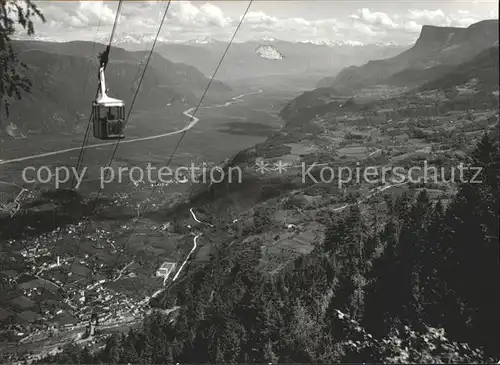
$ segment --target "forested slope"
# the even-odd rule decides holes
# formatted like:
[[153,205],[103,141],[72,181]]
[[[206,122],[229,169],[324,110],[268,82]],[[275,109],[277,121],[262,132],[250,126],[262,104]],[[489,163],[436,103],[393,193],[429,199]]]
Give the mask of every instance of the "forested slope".
[[[463,183],[452,201],[432,203],[425,189],[417,194],[411,190],[396,199],[385,196],[388,218],[385,222],[369,220],[355,206],[341,216],[332,212],[328,219],[325,239],[309,254],[298,258],[277,275],[266,275],[257,269],[261,254],[259,241],[243,247],[224,244],[207,264],[172,286],[158,304],[164,307],[181,306],[173,318],[158,314],[147,318],[140,330],[132,330],[126,335],[111,337],[103,350],[93,354],[73,348],[42,362],[73,363],[134,363],[329,362],[445,363],[498,361],[500,290],[498,254],[499,218],[499,155],[497,142],[485,135],[470,158],[471,166],[482,167],[481,183]],[[475,174],[466,172],[466,179]]]

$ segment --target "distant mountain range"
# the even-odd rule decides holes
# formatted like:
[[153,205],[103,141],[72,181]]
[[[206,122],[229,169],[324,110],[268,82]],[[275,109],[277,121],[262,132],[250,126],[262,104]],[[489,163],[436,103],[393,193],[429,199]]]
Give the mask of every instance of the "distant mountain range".
[[[360,65],[372,59],[386,58],[396,55],[409,46],[390,43],[384,43],[364,44],[353,41],[320,41],[290,42],[269,38],[258,41],[251,41],[240,43],[233,43],[217,74],[217,78],[225,82],[269,76],[282,76],[302,74],[306,77],[316,77],[315,82],[326,75],[333,74],[350,65]],[[183,43],[157,42],[155,50],[160,54],[173,61],[187,64],[197,68],[206,75],[212,75],[227,45],[225,42],[207,38]],[[116,43],[129,50],[148,49],[152,41],[150,36],[135,37],[131,35],[116,38]],[[261,58],[254,52],[259,45],[270,45],[276,48],[286,57],[282,60],[278,61]]]
[[[18,40],[13,44],[20,57],[29,67],[29,76],[33,83],[32,93],[23,95],[23,100],[12,103],[10,121],[0,121],[0,133],[5,136],[7,131],[16,131],[16,135],[24,135],[30,132],[34,133],[71,131],[86,121],[97,83],[97,54],[105,49],[104,44],[84,41],[56,42]],[[315,82],[326,75],[340,71],[342,67],[353,64],[361,64],[373,58],[390,57],[402,51],[404,46],[379,44],[364,45],[354,42],[303,42],[295,43],[271,39],[233,44],[215,78],[226,81],[250,80],[258,86],[268,83],[285,88],[293,84],[300,88],[313,86]],[[161,108],[170,103],[187,104],[196,103],[208,83],[208,77],[212,75],[228,43],[210,39],[200,39],[183,44],[161,42],[157,44],[135,105],[135,110],[147,108]],[[153,39],[151,35],[136,36],[129,35],[116,38],[110,56],[110,63],[106,74],[111,92],[117,97],[130,102],[136,82],[147,55]],[[277,61],[260,58],[254,51],[261,44],[271,44],[286,56],[284,60]],[[231,88],[217,80],[211,87],[211,91],[207,96],[207,103],[212,98],[224,98]]]
[[[477,78],[480,86],[495,89],[498,78],[497,54],[498,50],[498,20],[486,20],[464,28],[424,26],[416,43],[411,47],[394,44],[359,44],[355,42],[328,42],[324,41],[292,42],[270,39],[233,44],[217,74],[218,81],[213,83],[207,98],[226,98],[232,89],[225,84],[245,80],[252,80],[256,85],[280,83],[281,88],[294,84],[305,85],[308,79],[319,79],[325,75],[339,75],[322,79],[318,84],[319,89],[313,90],[290,102],[283,112],[288,115],[296,115],[299,108],[320,106],[327,99],[352,96],[359,89],[382,84],[413,88],[450,85],[467,82],[468,78]],[[15,41],[15,47],[21,58],[30,68],[29,75],[34,84],[32,93],[12,105],[11,120],[15,125],[3,122],[2,130],[20,131],[21,134],[30,130],[39,132],[72,130],[88,116],[90,103],[94,96],[97,83],[97,55],[106,46],[98,43],[79,41],[62,43],[31,41]],[[187,44],[158,42],[144,79],[135,108],[163,108],[170,103],[186,106],[197,102],[208,82],[207,75],[212,75],[228,43],[210,39],[201,39]],[[117,39],[116,43],[128,49],[113,47],[107,73],[108,83],[115,96],[130,102],[137,80],[151,44],[147,43],[148,36],[137,39],[132,36]],[[260,58],[254,50],[262,44],[274,45],[284,57],[283,61]]]
[[[317,88],[301,95],[288,103],[282,111],[282,117],[296,117],[302,109],[310,108],[306,114],[311,115],[333,99],[343,96],[348,97],[353,95],[359,90],[379,85],[394,86],[403,86],[410,91],[437,89],[443,90],[453,88],[472,81],[477,89],[487,93],[498,90],[499,69],[498,58],[498,24],[498,20],[486,20],[474,24],[466,28],[460,28],[424,26],[418,39],[413,47],[395,56],[383,60],[371,61],[362,66],[352,66],[344,69],[335,77],[325,78],[318,83]],[[325,95],[329,95],[328,100],[324,100]]]
[[[264,37],[264,38],[243,42],[233,42],[233,45],[249,43],[263,43],[284,42],[294,44],[307,44],[307,43],[332,47],[345,46],[377,46],[381,47],[388,46],[396,46],[407,47],[412,45],[410,44],[402,44],[395,42],[374,42],[366,43],[354,40],[341,40],[319,39],[315,39],[292,42],[278,39],[273,37]],[[116,34],[114,38],[114,43],[118,46],[126,48],[142,47],[146,44],[153,42],[156,36],[155,34],[143,34],[139,35],[129,34]],[[222,43],[226,44],[227,42],[209,37],[202,37],[195,39],[183,41],[171,41],[167,39],[159,37],[157,42],[161,44],[180,44],[189,45],[212,44]],[[98,42],[104,43],[108,40],[107,36],[103,36]]]
[[[53,132],[72,131],[80,123],[87,120],[97,86],[97,55],[105,49],[105,45],[97,43],[79,41],[63,43],[28,41],[15,41],[14,46],[21,60],[29,66],[28,75],[33,84],[32,93],[23,95],[23,100],[12,103],[11,110],[10,123],[0,123],[4,135],[8,126],[12,131],[15,126],[25,134],[29,131],[36,132]],[[166,108],[167,104],[193,105],[198,102],[209,81],[202,73],[192,66],[175,63],[154,52],[146,72],[133,110]],[[130,104],[147,57],[147,52],[143,51],[132,52],[113,46],[110,56],[110,62],[106,71],[107,82],[110,89],[110,95],[123,99]],[[212,94],[207,96],[207,100],[214,96],[220,96],[231,91],[229,87],[216,80],[211,87]]]

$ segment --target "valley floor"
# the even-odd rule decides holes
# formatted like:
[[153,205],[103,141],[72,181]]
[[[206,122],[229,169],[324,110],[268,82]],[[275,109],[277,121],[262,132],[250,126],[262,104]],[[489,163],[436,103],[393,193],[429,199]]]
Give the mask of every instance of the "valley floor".
[[[2,250],[15,253],[14,263],[9,264],[6,282],[13,291],[1,302],[6,319],[15,315],[23,321],[10,324],[4,335],[7,341],[17,340],[21,348],[31,349],[42,345],[39,341],[50,334],[52,347],[82,336],[92,312],[98,312],[100,327],[99,343],[110,334],[109,329],[140,322],[151,307],[173,307],[170,301],[178,295],[177,291],[224,250],[246,252],[246,247],[258,247],[259,253],[256,263],[259,272],[266,277],[277,277],[285,274],[299,258],[315,255],[330,234],[331,222],[357,212],[372,226],[366,233],[375,236],[393,218],[389,202],[409,192],[414,195],[425,190],[429,201],[447,204],[452,201],[461,182],[441,179],[453,169],[480,139],[484,129],[495,130],[499,110],[479,110],[420,116],[408,116],[393,108],[378,110],[375,117],[363,111],[339,108],[297,123],[293,120],[267,140],[236,154],[234,158],[222,165],[226,170],[238,167],[244,174],[239,183],[208,184],[191,187],[189,198],[180,194],[168,196],[170,187],[161,188],[150,200],[152,211],[138,215],[136,204],[150,191],[148,187],[138,188],[135,194],[117,192],[112,200],[103,200],[89,230],[82,235],[84,224],[78,221],[68,223],[61,235],[56,231],[34,238],[9,237]],[[339,182],[339,175],[325,178],[324,174],[343,168],[354,170],[361,167],[361,173],[368,167],[391,167],[375,181],[354,180]],[[399,167],[406,177],[420,178],[407,173],[412,167],[421,166],[423,161],[444,168],[431,182],[395,181],[393,167]],[[176,263],[182,274],[177,282],[154,276],[163,262]],[[57,202],[61,217],[74,208],[86,211],[86,201],[65,198]],[[22,217],[36,218],[36,206],[32,207]],[[460,136],[452,139],[450,133],[458,131]],[[52,263],[59,256],[59,266]]]

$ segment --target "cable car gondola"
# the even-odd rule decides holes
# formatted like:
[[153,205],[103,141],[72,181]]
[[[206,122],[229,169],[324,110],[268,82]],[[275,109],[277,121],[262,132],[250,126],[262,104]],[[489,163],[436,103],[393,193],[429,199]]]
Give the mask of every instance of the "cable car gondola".
[[94,137],[95,137],[101,140],[115,140],[124,138],[123,132],[125,117],[125,104],[122,100],[109,97],[106,93],[106,85],[104,72],[108,61],[109,51],[109,46],[100,56],[99,81],[99,86],[97,98],[92,102],[93,110],[93,127]]

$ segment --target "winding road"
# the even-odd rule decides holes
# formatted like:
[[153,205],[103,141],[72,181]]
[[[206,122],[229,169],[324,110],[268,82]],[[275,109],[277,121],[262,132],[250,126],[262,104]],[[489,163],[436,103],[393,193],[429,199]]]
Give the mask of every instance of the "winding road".
[[[184,111],[183,114],[192,120],[187,126],[179,130],[163,134],[139,138],[127,140],[121,140],[120,143],[124,144],[161,138],[182,133],[191,129],[201,120],[201,119],[191,114],[196,110],[195,106]],[[81,146],[72,148],[60,150],[28,156],[7,160],[0,159],[0,165],[3,165],[48,157],[81,150]],[[243,102],[242,98],[246,96],[257,94],[263,92],[262,88],[255,91],[241,94],[222,104],[201,107],[198,109],[205,109],[226,107],[236,103]],[[175,281],[179,276],[191,256],[197,247],[197,240],[202,234],[200,233],[193,238],[193,247],[172,280]],[[97,148],[116,144],[117,142],[113,141],[85,146],[84,149]],[[145,304],[152,298],[154,298],[164,291],[165,288],[158,290],[150,297],[146,297],[140,304]],[[195,214],[192,207],[190,213],[196,222],[213,227],[211,224],[200,221]],[[119,277],[113,281],[115,281],[120,278],[123,270],[131,264],[131,263],[121,270]],[[16,184],[0,181],[1,183],[18,186]]]
[[195,214],[192,207],[191,209],[190,207],[190,212],[194,220],[198,223],[207,225],[213,228],[214,226],[211,224],[204,222],[200,221]]
[[[162,134],[126,140],[120,140],[119,144],[124,144],[144,141],[156,139],[178,134],[182,133],[191,129],[199,122],[200,118],[199,118],[190,114],[197,108],[195,106],[184,111],[183,114],[192,120],[186,127],[179,130]],[[76,151],[80,151],[82,147],[74,147],[72,148],[49,152],[28,156],[7,160],[0,160],[0,165],[25,161],[58,155]],[[256,91],[242,94],[232,98],[231,100],[223,104],[218,104],[211,106],[200,107],[199,109],[205,109],[226,107],[235,103],[242,102],[241,98],[245,96],[261,93],[262,89]],[[107,142],[89,145],[84,147],[82,149],[87,149],[96,148],[113,145],[117,144],[116,140],[111,142]]]
[[391,188],[404,185],[409,183],[409,181],[406,181],[406,182],[391,184],[381,187],[377,187],[371,190],[372,191],[376,190],[375,191],[375,192],[369,195],[364,198],[357,201],[356,203],[346,204],[340,207],[333,209],[332,212],[336,212],[341,211],[351,206],[358,206],[363,203],[365,202],[372,197],[382,192]]
[[193,242],[193,246],[191,250],[184,261],[174,277],[173,277],[172,281],[175,281],[178,277],[192,254],[196,249],[197,247],[197,242],[198,238],[203,234],[201,233],[200,233],[194,237]]

